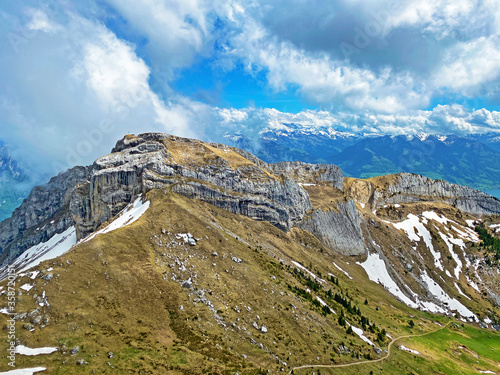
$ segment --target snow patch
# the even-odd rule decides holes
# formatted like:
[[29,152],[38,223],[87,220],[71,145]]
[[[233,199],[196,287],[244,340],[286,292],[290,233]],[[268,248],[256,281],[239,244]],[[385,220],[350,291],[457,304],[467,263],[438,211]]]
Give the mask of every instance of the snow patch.
[[115,220],[106,227],[90,235],[81,241],[86,242],[98,235],[101,234],[107,233],[126,226],[136,221],[146,212],[150,205],[150,201],[143,202],[140,194],[137,199],[132,203],[128,205],[120,212]]
[[[371,281],[377,282],[381,284],[392,294],[411,308],[417,308],[436,313],[441,313],[446,314],[448,311],[432,302],[424,301],[419,300],[418,295],[411,291],[415,302],[405,295],[396,283],[390,276],[387,270],[385,263],[377,253],[368,254],[367,260],[362,263],[356,263],[362,266]],[[452,298],[442,290],[440,286],[431,279],[424,271],[421,276],[422,281],[426,284],[431,294],[444,304],[450,310],[458,312],[461,316],[478,321],[477,317],[473,313],[457,300]]]
[[447,141],[445,140],[449,137],[446,136],[440,135],[435,137],[437,138],[437,139],[442,142]]
[[476,243],[480,241],[477,233],[473,230],[472,229],[461,226],[459,227],[463,229],[456,228],[458,227],[454,225],[451,225],[451,227],[459,236],[460,237],[465,240],[476,242]]
[[478,318],[467,308],[457,300],[450,297],[424,270],[421,276],[421,280],[426,284],[428,289],[430,293],[448,307],[452,311],[456,310],[461,316],[478,321]]
[[[47,241],[34,246],[22,253],[16,260],[10,265],[20,271],[25,271],[38,265],[42,262],[48,260],[61,256],[69,250],[76,244],[76,231],[74,226],[69,228],[65,231],[52,237]],[[0,280],[5,278],[7,276],[5,268],[0,275]]]
[[479,293],[481,293],[481,292],[477,284],[473,281],[466,275],[465,276],[469,285]]
[[342,272],[350,279],[352,279],[352,277],[345,271],[341,268],[334,262],[332,262],[334,266]]
[[25,284],[21,286],[20,289],[27,291],[30,291],[33,287],[34,286],[29,284]]
[[465,220],[466,223],[469,227],[474,228],[474,224],[475,220]]
[[417,134],[416,136],[420,141],[424,142],[429,136],[429,134],[421,133]]
[[420,355],[421,353],[415,350],[410,349],[406,347],[403,345],[401,345],[400,348],[400,350],[406,351],[411,353],[413,354]]
[[[410,214],[407,216],[407,220],[397,223],[391,223],[396,229],[403,230],[407,235],[410,240],[415,242],[419,242],[422,237],[427,247],[430,251],[434,258],[434,263],[436,267],[442,271],[444,271],[444,268],[441,262],[441,256],[440,252],[435,251],[432,243],[432,239],[430,233],[424,225],[424,223],[427,223],[427,218],[424,218],[422,223],[416,215]],[[429,215],[433,217],[432,212],[429,212]]]
[[492,229],[494,229],[495,233],[498,233],[500,230],[500,224],[495,224],[488,226]]
[[313,273],[305,267],[300,264],[300,263],[293,261],[290,262],[295,265],[298,268],[303,270],[309,274],[312,278],[322,283],[326,283],[324,282],[326,281],[318,277]]
[[11,313],[8,308],[4,307],[5,308],[1,308],[0,311],[1,314],[11,315]]
[[18,345],[15,349],[16,353],[18,354],[32,356],[43,354],[50,354],[58,350],[56,347],[50,347],[34,348],[30,348],[22,345]]
[[439,233],[439,234],[442,239],[446,244],[448,248],[450,254],[457,265],[454,270],[454,273],[457,280],[459,279],[460,272],[462,269],[463,264],[459,257],[453,250],[453,244],[457,245],[463,249],[465,246],[464,242],[460,239],[454,239],[453,237],[449,237],[440,232]]
[[39,372],[44,371],[47,369],[44,367],[35,367],[33,368],[17,369],[4,372],[0,372],[0,375],[34,375],[32,374]]
[[370,341],[363,333],[364,333],[362,329],[356,327],[348,323],[347,323],[351,328],[355,334],[359,336],[362,340],[369,344],[369,345],[374,346],[373,342]]
[[454,282],[454,284],[460,295],[461,295],[470,300],[470,298],[464,293],[456,282]]
[[332,313],[336,314],[336,312],[329,306],[318,296],[316,296],[316,298],[319,302],[322,305],[320,306],[324,306],[328,307],[328,308]]
[[378,253],[372,253],[368,255],[366,262],[361,263],[357,262],[366,272],[370,280],[381,284],[392,294],[400,300],[410,307],[415,308],[419,306],[404,294],[396,283],[390,276],[388,272],[384,261],[383,261]]
[[439,216],[436,212],[432,211],[426,211],[422,213],[423,214],[421,215],[430,220],[434,220],[442,224],[446,225],[450,220],[448,219],[444,216]]

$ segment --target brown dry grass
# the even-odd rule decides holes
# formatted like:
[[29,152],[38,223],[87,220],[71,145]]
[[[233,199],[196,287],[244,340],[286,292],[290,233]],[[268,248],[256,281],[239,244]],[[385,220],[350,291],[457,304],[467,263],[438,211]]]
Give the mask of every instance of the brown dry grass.
[[[81,244],[59,259],[40,265],[39,270],[53,265],[55,278],[47,283],[37,277],[35,289],[19,298],[18,311],[31,311],[34,307],[33,294],[45,291],[51,304],[49,310],[51,321],[45,328],[29,333],[18,326],[19,337],[26,346],[81,346],[78,356],[60,352],[44,357],[18,357],[20,367],[26,367],[44,364],[53,374],[69,374],[95,371],[99,373],[169,373],[174,374],[229,373],[256,374],[258,368],[277,370],[284,366],[276,362],[274,354],[291,366],[313,363],[330,363],[331,355],[338,362],[355,361],[350,355],[337,355],[334,348],[343,342],[361,355],[374,352],[356,336],[350,336],[339,326],[335,315],[323,316],[318,308],[291,292],[287,285],[305,288],[303,281],[288,267],[294,259],[325,279],[330,272],[339,278],[340,287],[327,280],[319,293],[322,297],[328,289],[349,294],[365,316],[394,337],[409,332],[408,323],[410,314],[423,332],[435,327],[433,320],[444,322],[446,318],[412,310],[387,293],[380,285],[369,281],[363,269],[355,263],[363,258],[342,257],[329,251],[310,233],[297,229],[285,233],[269,224],[233,214],[205,203],[160,190],[147,193],[152,205],[141,219],[130,225]],[[393,246],[397,251],[387,253],[392,264],[400,264],[400,255],[412,248],[409,241],[389,225],[379,221],[381,227],[366,227],[374,241],[389,249]],[[306,187],[316,207],[329,207],[332,199],[343,199],[338,192],[324,186]],[[175,273],[180,280],[197,271],[195,289],[202,290],[214,307],[213,311],[194,297],[195,290],[181,287],[172,277]],[[200,239],[195,247],[182,244],[164,246],[175,240],[175,234],[188,232]],[[415,280],[401,268],[395,270],[413,290],[419,290]],[[470,292],[479,310],[493,309],[490,305]],[[427,209],[427,204],[403,206],[404,213]],[[254,321],[267,326],[268,333],[260,333],[251,326]],[[445,205],[433,208],[449,215],[453,210]],[[332,261],[351,274],[352,280],[334,267]],[[183,262],[187,271],[182,271],[174,264],[176,258]],[[74,364],[80,357],[90,363],[83,367]],[[225,326],[215,321],[214,310],[222,318]],[[5,342],[0,342],[1,356],[5,356]],[[348,320],[357,325],[356,316],[348,316]],[[106,358],[109,350],[115,354],[113,359]],[[233,262],[232,257],[242,258],[242,263]],[[340,305],[332,304],[332,308],[340,312]],[[365,333],[374,341],[374,334]],[[1,316],[0,323],[4,324],[5,316]],[[1,295],[0,304],[6,303]]]

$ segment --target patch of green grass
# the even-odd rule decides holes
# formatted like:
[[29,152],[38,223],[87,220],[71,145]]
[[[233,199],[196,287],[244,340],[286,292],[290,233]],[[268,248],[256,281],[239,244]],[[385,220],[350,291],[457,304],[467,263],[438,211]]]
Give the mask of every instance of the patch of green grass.
[[[311,368],[295,370],[294,374],[340,374],[344,375],[373,374],[393,375],[406,374],[476,374],[480,371],[491,371],[497,374],[500,357],[500,333],[466,325],[456,328],[452,326],[424,336],[397,340],[391,351],[390,357],[380,362],[368,362],[348,367],[336,368]],[[419,355],[398,349],[402,345],[421,353]]]
[[[67,351],[78,344],[81,349],[78,355],[58,353],[37,357],[19,356],[19,366],[30,367],[43,364],[53,374],[104,373],[199,374],[256,374],[260,371],[276,371],[306,364],[350,363],[365,358],[380,358],[370,346],[338,324],[342,308],[348,322],[358,327],[366,326],[365,335],[374,342],[383,329],[393,337],[430,332],[450,320],[446,317],[413,310],[399,301],[376,283],[369,282],[363,269],[356,264],[363,257],[343,257],[327,249],[311,233],[295,228],[287,234],[267,223],[232,214],[205,203],[159,190],[148,192],[151,207],[137,222],[79,245],[59,259],[43,263],[38,269],[54,268],[54,278],[48,283],[37,278],[31,293],[23,293],[17,305],[18,311],[31,311],[35,308],[33,294],[45,291],[52,306],[42,308],[52,316],[49,325],[31,332],[19,328],[19,337],[23,344],[32,347],[65,345]],[[378,370],[391,374],[410,373],[417,367],[431,372],[415,371],[424,374],[435,372],[453,374],[462,367],[474,365],[466,354],[458,361],[444,355],[449,347],[414,341],[422,347],[422,358],[393,348],[393,355],[386,361],[345,368],[342,373],[360,374]],[[171,278],[176,274],[176,281],[189,277],[174,264],[177,258],[185,263],[185,269],[197,272],[196,285],[187,289]],[[480,333],[455,331],[445,342],[458,342],[459,337],[469,337],[472,341],[485,339]],[[195,246],[179,244],[174,234],[188,232],[200,239]],[[299,262],[326,281],[320,283],[291,265],[291,260]],[[396,237],[383,230],[376,242],[387,241],[401,248]],[[316,295],[326,301],[337,313],[325,314],[316,300]],[[4,341],[0,341],[0,367],[6,351]],[[254,328],[253,322],[267,325],[267,333]],[[339,354],[338,348],[343,342],[352,352]],[[334,262],[350,273],[351,279],[334,267]],[[472,343],[464,342],[471,350],[484,352],[484,348],[473,347]],[[80,357],[90,363],[84,366],[75,365]],[[391,340],[387,339],[378,344],[384,349]],[[0,296],[0,307],[5,306],[5,296]],[[212,305],[201,301],[202,292]],[[435,358],[425,353],[429,349],[436,353]],[[0,314],[0,324],[5,324],[5,316]],[[232,257],[243,259],[241,263],[233,262]],[[416,324],[412,329],[408,324],[411,319]],[[299,298],[293,291],[300,287]],[[20,284],[30,281],[26,275]],[[480,354],[488,362],[493,358]],[[114,352],[113,358],[108,358],[108,352]],[[327,198],[318,192],[318,199]],[[379,329],[368,330],[372,324]]]

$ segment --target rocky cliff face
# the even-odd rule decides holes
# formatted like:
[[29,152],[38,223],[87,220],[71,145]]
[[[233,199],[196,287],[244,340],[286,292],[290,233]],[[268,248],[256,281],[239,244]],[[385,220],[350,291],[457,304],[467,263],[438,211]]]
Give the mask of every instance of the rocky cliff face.
[[350,197],[363,204],[368,204],[371,210],[375,210],[387,204],[397,204],[417,202],[441,202],[457,208],[464,212],[477,216],[500,214],[500,202],[497,198],[478,190],[469,187],[449,183],[442,180],[434,180],[424,176],[407,173],[402,173],[395,175],[390,175],[361,180],[346,178],[344,182],[344,192]]
[[313,234],[327,247],[338,253],[346,255],[361,255],[365,253],[366,246],[361,226],[361,219],[356,208],[353,199],[345,203],[339,203],[337,207],[337,211],[330,211],[324,212],[321,210],[316,210],[309,216],[299,223],[297,226]]
[[342,190],[343,180],[343,174],[340,168],[334,165],[324,164],[308,164],[301,162],[280,162],[273,164],[268,164],[268,167],[274,174],[287,176],[297,182],[304,184],[314,184],[320,182],[327,183],[331,186]]
[[51,179],[47,184],[35,187],[23,202],[20,207],[16,209],[11,217],[0,223],[0,254],[4,254],[6,250],[10,250],[10,255],[15,256],[31,246],[47,240],[55,234],[63,231],[74,224],[68,209],[71,195],[75,186],[88,179],[90,175],[90,167],[75,167]]
[[500,214],[500,201],[497,199],[481,191],[469,187],[449,183],[442,180],[433,180],[420,175],[405,173],[397,174],[396,181],[390,184],[385,193],[383,193],[376,199],[377,205],[413,202],[425,200],[434,201],[442,201],[472,215],[483,215]]
[[290,229],[295,223],[302,219],[311,206],[308,195],[296,182],[285,176],[276,176],[266,163],[256,160],[249,160],[232,148],[217,144],[208,144],[195,140],[151,133],[137,136],[129,136],[118,142],[112,153],[100,158],[96,161],[89,181],[75,189],[70,207],[71,213],[76,224],[79,239],[85,236],[115,215],[129,203],[134,195],[154,189],[165,188],[188,197],[202,200],[237,214],[242,214],[260,220],[265,220],[284,230]]

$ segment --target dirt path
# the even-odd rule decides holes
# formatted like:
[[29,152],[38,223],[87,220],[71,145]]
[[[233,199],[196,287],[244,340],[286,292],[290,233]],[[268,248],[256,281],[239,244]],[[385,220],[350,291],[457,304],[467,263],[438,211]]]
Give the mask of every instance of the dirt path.
[[414,334],[410,335],[399,336],[399,337],[392,339],[387,348],[387,352],[388,352],[385,356],[375,360],[367,360],[350,363],[345,364],[331,365],[306,365],[295,367],[290,370],[289,374],[292,374],[294,370],[297,370],[309,368],[337,368],[348,367],[357,365],[361,364],[374,363],[380,362],[386,359],[390,356],[391,352],[391,346],[397,341],[404,338],[419,337],[425,336],[439,331],[449,326],[449,325],[454,322],[450,321],[444,326],[432,331],[426,333],[415,335]]

